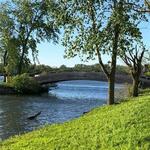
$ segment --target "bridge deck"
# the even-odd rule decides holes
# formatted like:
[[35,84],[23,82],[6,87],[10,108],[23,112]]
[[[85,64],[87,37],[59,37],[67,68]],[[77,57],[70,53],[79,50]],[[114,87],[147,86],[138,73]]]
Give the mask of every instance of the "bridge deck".
[[[35,79],[41,84],[55,83],[60,81],[75,80],[90,80],[103,81],[107,81],[107,79],[105,75],[103,74],[105,73],[99,72],[89,72],[91,73],[87,72],[62,72],[60,73],[50,73],[46,75],[44,75],[36,76]],[[132,81],[131,77],[128,75],[117,74],[116,77],[116,82],[119,83],[131,83]]]

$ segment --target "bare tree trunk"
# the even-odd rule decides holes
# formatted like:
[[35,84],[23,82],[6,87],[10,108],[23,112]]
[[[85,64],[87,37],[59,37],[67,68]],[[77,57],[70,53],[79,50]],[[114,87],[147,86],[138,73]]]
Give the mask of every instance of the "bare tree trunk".
[[21,55],[20,61],[18,67],[18,74],[20,75],[22,72],[22,67],[23,63],[24,53],[22,51],[22,57]]
[[111,66],[110,71],[111,69],[110,73],[107,78],[108,78],[109,89],[108,92],[109,95],[108,100],[108,104],[110,105],[114,104],[115,100],[115,96],[114,98],[115,92],[115,76],[116,72],[117,56],[118,47],[119,33],[119,25],[116,25],[114,29],[114,35],[113,48],[112,55]]
[[23,65],[23,64],[25,53],[27,50],[27,44],[30,34],[32,31],[31,29],[29,32],[30,33],[28,33],[26,38],[24,42],[23,43],[22,47],[22,51],[19,64],[18,67],[18,74],[21,74],[22,73]]
[[108,89],[108,93],[109,95],[108,100],[107,104],[108,102],[108,105],[110,105],[114,104],[114,94],[115,90],[114,92],[115,86],[114,77],[110,77],[108,81],[108,87],[109,85]]
[[4,74],[4,78],[3,82],[7,82],[7,76],[8,75]]
[[4,78],[3,82],[7,82],[7,74],[5,68],[7,65],[7,57],[8,53],[9,52],[5,51],[3,59],[4,60],[3,64],[4,62]]
[[24,45],[22,49],[22,51],[19,63],[18,68],[18,74],[20,75],[22,73],[23,63],[25,53],[26,47],[26,45]]
[[132,89],[133,87],[132,92],[132,96],[134,97],[138,97],[139,91],[139,76],[140,78],[139,74],[134,74],[134,77],[132,74],[133,82]]
[[108,104],[110,105],[114,104],[115,100],[115,96],[114,98],[115,92],[115,81],[116,67],[116,60],[117,54],[118,53],[114,52],[112,58],[111,69],[111,73],[110,73],[108,77],[107,75],[108,81],[108,86],[109,84],[108,91],[108,95],[109,93],[108,100]]

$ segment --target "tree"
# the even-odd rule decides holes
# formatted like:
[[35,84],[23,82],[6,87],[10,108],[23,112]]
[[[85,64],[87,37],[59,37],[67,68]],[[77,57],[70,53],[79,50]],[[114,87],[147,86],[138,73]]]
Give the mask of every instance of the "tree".
[[137,5],[137,3],[132,3],[128,2],[129,5],[132,5],[134,11],[136,11],[142,13],[150,13],[150,1],[148,0],[142,0],[141,4],[143,5]]
[[149,0],[145,0],[145,4],[149,10],[150,12],[150,1]]
[[[3,35],[3,28],[5,28],[5,26],[3,26],[3,22],[9,20],[10,20],[12,24],[10,29],[7,31],[11,30],[11,36],[9,36],[9,39],[14,41],[15,40],[17,44],[16,46],[16,50],[19,58],[16,71],[17,71],[17,74],[21,74],[23,72],[23,68],[29,63],[28,54],[29,56],[29,50],[31,50],[32,55],[35,61],[38,53],[37,46],[37,44],[44,40],[57,42],[58,38],[59,29],[56,27],[54,23],[55,21],[52,15],[50,15],[50,10],[48,15],[47,11],[48,9],[46,4],[45,1],[39,0],[41,1],[33,0],[24,1],[16,0],[11,0],[11,1],[4,4],[1,4],[0,14],[1,16],[5,16],[0,21],[0,34]],[[51,7],[55,7],[55,5],[54,1],[49,1]],[[9,46],[9,43],[7,43],[7,46]],[[10,55],[8,52],[8,56]]]
[[[86,57],[87,60],[91,59],[95,59],[97,57],[100,65],[108,80],[109,86],[109,92],[108,104],[113,104],[114,102],[115,77],[116,70],[117,56],[119,55],[122,45],[125,45],[126,40],[130,43],[130,37],[138,38],[142,37],[138,28],[139,14],[133,10],[133,6],[128,3],[128,1],[124,0],[99,1],[99,0],[75,1],[68,1],[68,2],[64,0],[60,2],[60,13],[58,12],[55,14],[58,15],[59,13],[59,22],[64,28],[64,39],[63,44],[66,48],[66,57],[69,58],[79,55],[82,59]],[[108,54],[110,57],[110,65],[107,69],[103,61],[103,54]],[[130,1],[133,3],[135,2]]]
[[133,49],[133,47],[129,49],[127,50],[129,51],[123,51],[122,55],[121,56],[122,59],[129,68],[130,69],[133,81],[133,88],[132,95],[133,97],[137,97],[139,92],[138,93],[139,85],[140,81],[139,81],[142,70],[142,63],[144,56],[145,52],[147,52],[147,51],[143,44],[138,46],[136,45]]
[[0,19],[1,17],[0,24],[0,55],[1,63],[3,64],[3,68],[4,72],[3,73],[4,77],[4,81],[6,81],[6,77],[9,73],[10,75],[12,71],[15,70],[18,59],[18,53],[17,49],[18,43],[17,45],[16,39],[13,35],[12,37],[13,29],[13,23],[14,23],[12,19],[10,18],[9,17],[7,13],[6,14],[7,8],[7,3],[5,4],[1,4],[0,7],[1,7],[0,12]]
[[144,0],[145,6],[145,8],[140,10],[141,12],[146,13],[150,13],[150,1],[148,0]]
[[[5,71],[4,70],[4,66],[6,66],[7,53],[8,52],[4,50],[3,47],[2,43],[0,43],[0,63],[1,69],[0,69],[2,74],[6,74],[4,73]],[[4,80],[5,82],[5,79]]]

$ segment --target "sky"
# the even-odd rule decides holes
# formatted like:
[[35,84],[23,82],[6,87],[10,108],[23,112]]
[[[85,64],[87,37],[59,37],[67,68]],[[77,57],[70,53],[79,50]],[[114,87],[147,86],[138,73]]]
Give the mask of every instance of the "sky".
[[[59,44],[55,44],[46,42],[44,42],[40,44],[39,43],[37,47],[39,51],[39,54],[38,58],[41,65],[42,64],[48,65],[54,67],[58,67],[62,65],[67,65],[65,66],[71,67],[75,65],[76,64],[85,64],[89,65],[93,64],[98,63],[98,61],[97,59],[93,61],[94,60],[87,62],[82,62],[78,56],[74,58],[68,59],[64,59],[64,54],[65,47],[62,46],[60,41]],[[149,49],[150,47],[150,22],[146,23],[143,23],[140,28],[141,30],[142,31],[144,44],[146,44]],[[103,58],[104,63],[107,63],[109,59],[109,57],[105,55]],[[117,63],[122,65],[124,63],[120,60],[119,59]],[[4,1],[6,0],[0,0],[0,2]]]

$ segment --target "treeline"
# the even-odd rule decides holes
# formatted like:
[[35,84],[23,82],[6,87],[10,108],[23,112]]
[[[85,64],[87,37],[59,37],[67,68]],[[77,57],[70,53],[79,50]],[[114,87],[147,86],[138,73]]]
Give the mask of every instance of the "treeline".
[[[73,67],[68,67],[64,65],[62,65],[59,67],[52,67],[48,65],[40,64],[42,65],[34,65],[32,64],[27,67],[25,72],[32,76],[36,75],[37,74],[45,74],[49,73],[66,72],[102,72],[102,69],[101,69],[99,64],[89,65],[81,64],[77,64]],[[129,70],[127,66],[119,65],[117,65],[116,72],[119,74],[129,74]],[[4,74],[5,73],[4,71],[4,67],[1,63],[0,66],[0,74]],[[105,64],[106,68],[110,68],[108,67],[110,66],[106,65]]]
[[[73,67],[68,67],[64,65],[62,65],[59,67],[51,67],[47,65],[30,65],[30,67],[28,69],[27,73],[31,74],[29,75],[42,74],[52,73],[63,72],[102,72],[102,70],[99,65],[100,64],[88,65],[81,64],[77,64]],[[117,67],[117,73],[122,74],[129,74],[129,70],[128,67],[119,65]],[[108,67],[108,65],[105,66]]]

